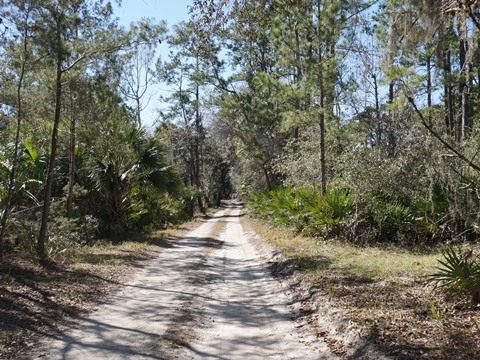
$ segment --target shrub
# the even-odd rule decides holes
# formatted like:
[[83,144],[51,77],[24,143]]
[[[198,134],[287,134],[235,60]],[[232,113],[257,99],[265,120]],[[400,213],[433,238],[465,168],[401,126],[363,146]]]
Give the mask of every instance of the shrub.
[[469,296],[472,304],[480,302],[480,263],[472,250],[463,252],[452,247],[447,247],[442,250],[443,260],[438,260],[440,264],[437,268],[437,272],[431,275],[431,280],[433,281],[450,296],[458,296],[465,295]]
[[[48,250],[49,254],[57,254],[68,248],[76,247],[86,245],[92,245],[97,239],[99,223],[97,219],[92,216],[88,215],[82,218],[69,218],[62,216],[56,216],[50,219],[49,226],[49,233]],[[8,246],[12,248],[19,249],[32,254],[36,252],[36,243],[38,236],[38,220],[33,216],[25,218],[12,218],[9,227]]]
[[373,210],[373,222],[378,231],[378,237],[380,241],[393,241],[398,240],[400,233],[404,233],[414,224],[414,216],[408,207],[397,201],[378,201],[378,199]]
[[342,227],[348,217],[352,212],[355,204],[353,195],[347,189],[331,189],[324,197],[318,192],[311,188],[302,187],[300,188],[282,188],[267,192],[255,193],[250,196],[248,203],[252,213],[255,215],[268,220],[274,224],[293,229],[299,232],[317,236],[340,233]]

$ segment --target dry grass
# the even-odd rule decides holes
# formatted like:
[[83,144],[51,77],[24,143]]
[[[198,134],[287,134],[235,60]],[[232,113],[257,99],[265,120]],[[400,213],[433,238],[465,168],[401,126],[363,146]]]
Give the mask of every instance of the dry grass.
[[270,227],[262,227],[256,226],[256,230],[272,244],[288,254],[289,258],[299,266],[307,266],[309,271],[315,272],[315,264],[321,270],[327,268],[357,275],[357,276],[383,280],[390,277],[407,277],[420,278],[429,275],[436,265],[440,252],[423,253],[418,251],[409,251],[398,248],[360,247],[347,243],[335,241],[318,241],[313,239],[295,235],[287,231],[274,229]]
[[400,359],[480,359],[480,315],[478,310],[465,307],[465,303],[448,301],[428,283],[427,276],[433,272],[440,254],[435,250],[425,251],[408,250],[392,247],[359,247],[340,242],[320,242],[314,239],[299,236],[252,221],[251,224],[257,233],[281,251],[286,261],[282,269],[292,269],[305,282],[322,293],[326,299],[345,310],[362,328],[362,334],[386,353]]

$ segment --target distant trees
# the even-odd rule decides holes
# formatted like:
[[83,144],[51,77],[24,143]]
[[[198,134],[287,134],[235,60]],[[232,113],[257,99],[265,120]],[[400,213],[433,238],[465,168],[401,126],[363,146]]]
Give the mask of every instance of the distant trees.
[[172,131],[173,149],[172,159],[174,163],[179,165],[182,170],[184,184],[194,189],[199,210],[205,212],[204,198],[206,194],[203,183],[206,132],[204,107],[207,100],[206,92],[211,77],[209,72],[212,61],[215,61],[217,48],[208,48],[209,42],[200,38],[198,29],[193,22],[176,24],[174,31],[167,40],[172,50],[169,60],[158,64],[158,71],[162,80],[173,88],[172,94],[164,99],[169,105],[169,109],[162,113],[164,120],[173,124]]

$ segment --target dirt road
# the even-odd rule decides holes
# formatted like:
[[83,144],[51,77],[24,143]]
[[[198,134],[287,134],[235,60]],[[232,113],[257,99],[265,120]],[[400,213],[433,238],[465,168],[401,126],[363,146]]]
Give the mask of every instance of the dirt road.
[[174,247],[165,251],[148,267],[141,271],[131,283],[111,298],[97,311],[87,318],[81,320],[76,329],[61,332],[57,337],[41,346],[34,358],[55,359],[230,359],[336,359],[327,346],[309,337],[308,332],[299,333],[287,306],[289,300],[286,289],[270,276],[240,223],[240,205],[231,201],[212,218],[177,242]]

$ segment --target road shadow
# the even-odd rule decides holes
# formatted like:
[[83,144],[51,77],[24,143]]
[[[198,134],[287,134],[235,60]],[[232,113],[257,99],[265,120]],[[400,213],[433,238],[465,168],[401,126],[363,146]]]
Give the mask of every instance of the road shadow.
[[[2,349],[2,357],[15,359],[19,358],[17,352],[28,352],[40,336],[49,337],[56,333],[60,322],[64,326],[73,326],[76,322],[78,317],[88,313],[105,296],[121,284],[114,280],[104,278],[98,274],[79,269],[68,270],[57,266],[51,266],[47,268],[33,268],[24,263],[4,264],[0,270],[3,279],[7,278],[8,282],[0,286],[0,333],[9,335],[9,341],[14,342],[15,346]],[[72,285],[65,286],[65,284],[74,284],[75,288],[73,291]]]
[[234,200],[222,200],[221,205],[221,207],[233,209],[237,209],[242,208],[244,207],[244,203],[242,201]]

